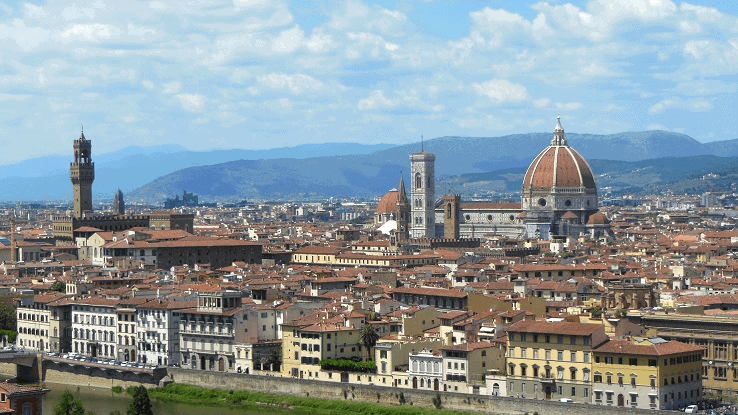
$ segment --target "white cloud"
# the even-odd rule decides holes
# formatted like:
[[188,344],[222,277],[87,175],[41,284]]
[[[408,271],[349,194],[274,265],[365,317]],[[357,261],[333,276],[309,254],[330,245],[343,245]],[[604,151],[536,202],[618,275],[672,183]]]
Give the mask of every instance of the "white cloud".
[[360,100],[358,104],[358,109],[363,110],[371,110],[379,108],[390,108],[395,106],[399,104],[399,100],[392,100],[387,98],[382,90],[373,90],[367,98]]
[[494,79],[481,83],[476,83],[472,84],[473,89],[480,95],[483,95],[488,97],[497,104],[509,102],[520,102],[528,99],[528,94],[526,88],[521,85],[512,83],[506,80],[500,79]]
[[556,103],[556,108],[562,110],[570,111],[577,110],[581,108],[582,108],[582,104],[578,102],[572,102],[568,103]]
[[542,98],[533,100],[534,107],[540,108],[544,108],[549,106],[551,101],[547,98]]
[[614,104],[610,104],[603,108],[604,113],[605,112],[622,111],[624,108],[621,106],[619,106]]
[[175,81],[176,82],[167,83],[163,85],[162,93],[167,94],[175,94],[179,92],[181,88],[181,84],[179,82]]
[[62,10],[61,15],[64,19],[68,21],[75,20],[79,20],[83,18],[86,20],[90,20],[95,18],[95,10],[90,8],[67,7]]
[[32,51],[36,49],[49,38],[51,31],[40,27],[28,27],[21,19],[14,19],[11,26],[0,22],[0,39],[11,39],[17,44],[19,48],[25,51]]
[[736,92],[737,83],[728,83],[717,80],[696,80],[694,81],[678,83],[674,89],[678,94],[693,96],[700,96],[718,94],[732,93]]
[[151,34],[157,34],[157,29],[141,26],[137,26],[130,22],[128,24],[128,35],[141,38],[142,40],[144,37],[144,35]]
[[646,127],[646,130],[651,130],[649,131],[658,130],[665,131],[669,131],[669,128],[663,125],[655,123],[652,123]]
[[0,93],[0,101],[22,101],[27,100],[32,96],[25,94],[14,94]]
[[204,106],[205,101],[205,97],[201,95],[197,94],[179,94],[175,96],[179,99],[179,100],[184,110],[191,112],[198,112],[202,110]]
[[272,50],[278,53],[291,53],[298,49],[304,43],[304,33],[298,25],[292,28],[281,32],[272,42]]
[[294,94],[300,94],[309,91],[317,91],[324,87],[322,83],[316,79],[308,75],[302,74],[298,74],[290,75],[278,73],[273,73],[257,77],[257,81],[263,85],[275,89],[285,89]]
[[155,87],[154,83],[148,80],[144,80],[140,82],[145,88],[149,90],[153,90]]
[[649,112],[653,114],[662,113],[668,109],[679,109],[692,112],[703,112],[708,111],[714,107],[709,101],[703,99],[685,100],[677,98],[673,98],[671,99],[664,99],[649,108]]
[[108,24],[92,23],[94,24],[75,24],[64,31],[60,35],[64,40],[73,41],[78,39],[95,42],[102,40],[120,37],[122,31],[116,27]]

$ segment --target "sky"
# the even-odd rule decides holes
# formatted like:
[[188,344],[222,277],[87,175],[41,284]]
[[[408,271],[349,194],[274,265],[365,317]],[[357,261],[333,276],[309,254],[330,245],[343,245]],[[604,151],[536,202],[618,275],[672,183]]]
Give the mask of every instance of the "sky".
[[702,142],[737,138],[738,8],[733,1],[610,0],[533,2],[500,0],[480,1],[240,0],[108,1],[2,2],[0,10],[0,165],[45,155],[68,153],[82,126],[93,147],[93,156],[127,147],[178,144],[195,151],[216,148],[266,149],[310,143],[346,142],[403,144],[443,136],[490,136],[553,131],[559,113],[566,132],[602,134],[656,129],[684,133]]

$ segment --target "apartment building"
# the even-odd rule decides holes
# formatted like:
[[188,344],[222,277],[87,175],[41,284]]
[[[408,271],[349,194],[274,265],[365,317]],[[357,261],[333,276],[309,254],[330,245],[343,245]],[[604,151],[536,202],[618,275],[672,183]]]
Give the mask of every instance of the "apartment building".
[[77,298],[71,302],[72,332],[72,352],[92,357],[109,358],[116,358],[116,327],[117,321],[116,310],[119,300],[93,297]]
[[591,392],[592,350],[608,340],[603,325],[561,321],[557,322],[523,320],[511,325],[507,329],[508,338],[507,377],[506,393],[510,396],[535,399],[553,399],[568,398],[575,402],[588,403],[592,401]]
[[240,291],[217,291],[217,292],[199,293],[195,307],[186,308],[179,311],[179,330],[181,337],[182,366],[194,369],[217,371],[236,371],[237,348],[241,354],[243,344],[248,344],[247,338],[252,335],[247,330],[248,315],[242,306]]
[[505,348],[503,343],[478,342],[468,342],[442,348],[443,361],[442,365],[443,391],[456,391],[468,393],[480,394],[482,386],[486,387],[484,377],[488,370],[499,370],[504,368],[505,356]]
[[117,319],[117,350],[116,359],[123,362],[129,361],[132,362],[137,362],[137,352],[136,311],[136,307],[149,301],[149,299],[143,298],[134,298],[128,299],[122,299],[119,303],[116,309]]
[[695,404],[702,399],[702,382],[701,377],[704,348],[676,341],[669,341],[659,338],[634,338],[619,340],[609,340],[592,351],[593,357],[592,372],[593,404],[647,409],[677,409],[690,404]]
[[309,316],[284,324],[283,329],[282,357],[283,361],[282,372],[287,376],[303,378],[318,378],[320,369],[319,362],[324,359],[341,359],[362,358],[362,346],[360,340],[363,321],[357,318],[349,319],[342,315],[339,315],[325,320],[321,320],[314,316]]
[[180,311],[195,304],[191,301],[172,301],[157,298],[140,305],[138,305],[136,315],[137,355],[137,362],[156,365],[171,365],[180,364]]
[[22,298],[20,303],[16,310],[17,328],[17,336],[16,341],[19,346],[26,349],[44,352],[50,350],[50,314],[48,303],[58,298],[56,294],[48,294],[46,295],[38,295],[31,298]]

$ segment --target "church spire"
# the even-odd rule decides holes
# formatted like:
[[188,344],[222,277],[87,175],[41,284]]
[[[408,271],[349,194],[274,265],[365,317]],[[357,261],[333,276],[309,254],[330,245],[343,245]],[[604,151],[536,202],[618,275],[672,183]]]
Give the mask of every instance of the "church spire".
[[557,118],[557,124],[554,130],[554,136],[551,142],[550,146],[567,146],[566,138],[565,137],[565,133],[560,121],[560,114]]

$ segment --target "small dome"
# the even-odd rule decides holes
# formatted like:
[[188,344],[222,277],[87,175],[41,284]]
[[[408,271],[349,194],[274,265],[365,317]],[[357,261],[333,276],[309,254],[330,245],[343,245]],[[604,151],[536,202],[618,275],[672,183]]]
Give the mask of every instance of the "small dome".
[[596,189],[596,185],[591,168],[583,157],[566,143],[565,135],[559,120],[555,129],[554,138],[549,146],[540,153],[533,161],[527,171],[523,183],[523,189],[580,188]]
[[562,214],[562,219],[577,219],[578,217],[576,214],[571,211],[567,211],[563,216]]
[[399,193],[397,189],[391,189],[381,198],[375,212],[378,214],[387,214],[396,212],[397,208],[397,204],[398,198]]
[[605,225],[610,223],[609,219],[601,212],[599,210],[594,213],[590,215],[587,221],[587,225]]

